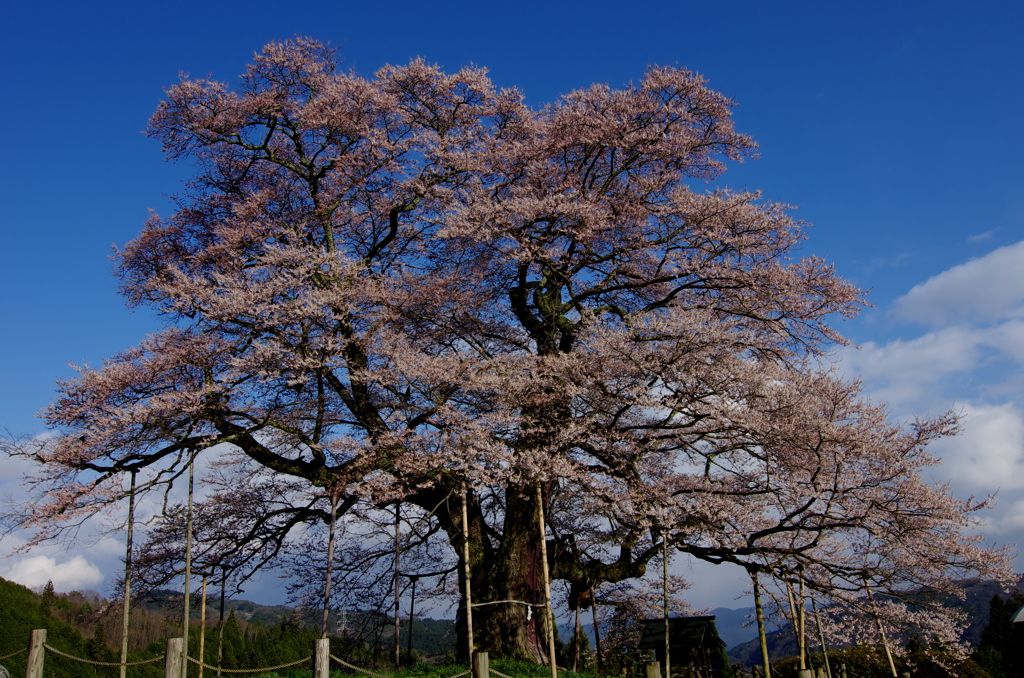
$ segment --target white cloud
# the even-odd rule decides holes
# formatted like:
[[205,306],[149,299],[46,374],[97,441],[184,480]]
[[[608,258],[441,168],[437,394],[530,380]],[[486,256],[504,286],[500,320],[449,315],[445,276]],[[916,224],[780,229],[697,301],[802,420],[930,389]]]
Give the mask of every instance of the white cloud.
[[973,235],[968,237],[966,241],[973,243],[980,242],[991,239],[999,230],[998,228],[996,229],[992,229],[985,232]]
[[986,493],[1024,488],[1024,414],[1013,402],[998,405],[972,404],[962,406],[963,428],[961,435],[937,442],[934,449],[938,456],[943,457],[942,473],[948,474],[958,488],[969,492]]
[[[1000,494],[996,499],[994,508],[982,516],[983,522],[980,530],[989,541],[998,536],[1005,536],[1007,541],[1019,544],[1020,537],[1024,532],[1024,498],[1006,499],[1005,495]],[[1018,564],[1017,570],[1021,569]]]
[[883,344],[868,342],[857,348],[844,349],[839,355],[844,370],[849,376],[862,378],[873,397],[891,403],[914,403],[926,396],[934,395],[933,385],[949,375],[970,370],[977,366],[980,356],[981,335],[973,328],[961,326],[926,334],[912,340],[897,340]]
[[936,326],[945,326],[966,321],[989,321],[1024,316],[1024,241],[997,249],[982,257],[973,259],[945,271],[916,286],[894,302],[893,314],[900,319],[923,322]]
[[990,329],[987,333],[986,341],[991,346],[1012,358],[1020,364],[1024,366],[1024,320],[1010,320]]
[[868,397],[889,402],[893,411],[903,417],[915,414],[935,414],[951,408],[963,414],[962,435],[937,441],[930,449],[942,463],[925,474],[936,482],[951,482],[957,496],[997,494],[993,507],[974,516],[983,520],[978,530],[988,541],[1024,543],[1024,241],[951,268],[916,286],[895,302],[889,317],[931,324],[932,332],[885,342],[865,342],[861,349],[844,349],[838,356],[846,376],[862,378]]
[[60,562],[49,556],[38,555],[18,559],[0,571],[0,576],[28,587],[39,587],[45,585],[47,581],[52,581],[57,591],[68,591],[94,587],[102,582],[104,577],[99,569],[80,555],[76,555],[67,560]]

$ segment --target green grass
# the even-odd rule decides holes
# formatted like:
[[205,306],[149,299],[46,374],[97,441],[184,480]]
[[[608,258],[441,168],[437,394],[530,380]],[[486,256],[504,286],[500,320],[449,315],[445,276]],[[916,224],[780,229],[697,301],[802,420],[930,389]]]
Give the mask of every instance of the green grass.
[[[404,668],[399,671],[374,668],[369,669],[374,674],[391,678],[451,678],[470,669],[467,665],[457,664],[433,665],[421,661],[412,666]],[[491,668],[512,678],[550,678],[550,671],[547,667],[525,662],[498,659],[490,662]],[[244,674],[243,678],[313,678],[313,672],[307,669],[279,672],[269,672],[254,674]],[[336,671],[330,671],[330,678],[372,678],[367,674],[354,671]],[[558,670],[558,678],[599,678],[596,673],[576,673],[565,670]]]

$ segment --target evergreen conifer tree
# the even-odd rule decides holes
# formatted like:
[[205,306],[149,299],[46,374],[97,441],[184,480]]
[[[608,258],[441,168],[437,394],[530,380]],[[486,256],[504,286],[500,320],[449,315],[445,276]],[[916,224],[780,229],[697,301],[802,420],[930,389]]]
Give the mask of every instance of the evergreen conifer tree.
[[1010,619],[1016,610],[1024,606],[1024,594],[1015,590],[1010,597],[1005,599],[998,595],[993,596],[990,605],[990,617],[988,623],[982,632],[981,641],[972,658],[993,678],[1013,678],[1024,675],[1024,623],[1011,623]]

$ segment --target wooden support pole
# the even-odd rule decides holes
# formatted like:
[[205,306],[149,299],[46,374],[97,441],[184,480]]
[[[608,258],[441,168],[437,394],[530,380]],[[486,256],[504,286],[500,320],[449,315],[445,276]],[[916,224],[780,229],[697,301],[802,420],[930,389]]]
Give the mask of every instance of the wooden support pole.
[[882,621],[877,612],[877,608],[869,584],[865,578],[865,587],[868,598],[874,608],[873,612],[888,661],[893,678],[898,678],[897,672],[889,645],[887,639]]
[[[464,480],[462,484],[461,497],[462,526],[463,530],[463,546],[462,551],[466,624],[467,628],[467,650],[471,664],[475,649],[474,645],[472,611],[471,582],[470,553],[470,538],[468,518],[468,483]],[[475,675],[471,678],[488,678],[488,676],[481,676]]]
[[800,624],[800,620],[798,616],[792,585],[790,581],[785,581],[788,598],[790,611],[790,621],[793,628],[797,645],[798,655],[799,659],[798,670],[806,670],[805,659],[805,655],[803,651],[802,638]]
[[136,480],[137,472],[133,470],[131,474],[131,481],[129,495],[129,505],[126,529],[126,547],[122,618],[122,631],[119,678],[126,678],[126,668],[128,649],[128,639],[130,619],[131,577],[133,542],[133,529]]
[[814,615],[819,636],[819,641],[821,646],[827,677],[828,678],[833,678],[832,672],[829,659],[822,627],[815,599],[811,597],[812,609]]
[[799,604],[798,611],[799,631],[800,637],[799,641],[800,661],[800,666],[802,670],[808,669],[807,660],[806,625],[805,583],[801,573],[799,584],[799,595],[798,600]]
[[[194,479],[194,453],[189,463],[189,474],[186,529],[186,546],[184,594],[183,629],[183,642],[182,653],[185,658],[188,654],[188,647],[190,620],[190,590],[192,547],[193,513]],[[181,665],[181,678],[187,678],[188,672],[188,662],[184,658]]]
[[395,508],[394,541],[394,631],[393,664],[396,669],[401,667],[400,644],[400,605],[401,589],[400,585],[401,577],[400,565],[401,545],[400,512],[400,501]]
[[225,607],[227,575],[227,567],[222,565],[222,577],[220,599],[220,610],[218,630],[217,670],[216,674],[217,678],[221,678],[221,668],[223,661],[223,638],[225,623]]
[[316,639],[315,650],[315,657],[314,678],[329,678],[330,644],[329,638],[325,638]]
[[204,574],[202,578],[201,607],[200,633],[199,640],[199,651],[198,656],[200,663],[198,667],[198,678],[203,678],[203,674],[205,659],[205,643],[206,621],[207,597],[207,575]]
[[581,619],[580,602],[578,596],[575,607],[575,616],[573,642],[573,651],[572,672],[579,673],[580,651]]
[[540,571],[545,599],[545,609],[547,617],[546,621],[548,629],[548,644],[551,678],[557,678],[557,665],[555,645],[555,621],[551,601],[550,580],[548,566],[543,496],[541,485],[538,481],[536,488],[540,537],[541,566]]
[[329,616],[333,566],[336,538],[336,524],[339,495],[337,489],[331,489],[330,504],[331,508],[328,541],[326,571],[325,576],[324,599],[321,627],[321,638],[327,638],[329,634]]
[[29,653],[26,666],[26,678],[43,678],[43,671],[45,650],[44,645],[46,641],[47,633],[47,629],[36,629],[31,631]]
[[413,665],[412,656],[412,643],[413,623],[415,612],[416,587],[419,576],[411,576],[411,592],[410,601],[409,624],[406,637],[407,643],[407,656],[406,660],[409,665]]
[[182,638],[168,638],[165,659],[165,678],[180,678],[182,671],[182,665],[184,664],[183,651],[184,647]]
[[595,649],[599,675],[604,675],[604,669],[601,646],[601,640],[599,626],[597,607],[596,587],[591,586],[592,614],[592,619],[595,638]]
[[671,678],[670,643],[669,599],[668,570],[668,530],[663,536],[663,605],[665,642],[664,643],[665,667],[665,678]]
[[762,665],[764,678],[770,678],[771,674],[770,669],[770,663],[766,635],[764,616],[757,570],[751,570],[750,575],[752,580],[755,604],[755,608],[758,631],[758,635],[762,658]]

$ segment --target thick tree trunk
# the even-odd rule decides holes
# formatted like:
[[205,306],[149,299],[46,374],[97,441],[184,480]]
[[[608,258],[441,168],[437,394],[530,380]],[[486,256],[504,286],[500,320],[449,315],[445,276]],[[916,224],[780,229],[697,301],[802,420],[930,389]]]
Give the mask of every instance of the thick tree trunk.
[[[470,498],[470,562],[475,650],[489,652],[493,657],[514,658],[537,663],[547,663],[546,639],[548,619],[544,609],[539,575],[540,559],[536,501],[529,492],[510,489],[506,491],[506,510],[500,545],[494,549],[485,537],[479,506]],[[466,643],[465,606],[462,600],[457,617],[458,653],[462,659],[469,658]],[[456,552],[461,553],[461,534],[460,530],[451,543],[460,545]],[[464,578],[460,569],[460,591],[464,590]]]
[[497,656],[517,658],[538,663],[546,663],[546,622],[539,573],[540,557],[536,499],[531,492],[517,492],[511,489],[506,492],[506,511],[504,519],[502,542],[491,565],[484,600],[491,601],[519,601],[506,603],[499,602],[480,608],[479,649],[488,651]]
[[[488,651],[494,657],[515,658],[536,663],[547,663],[547,626],[550,622],[545,611],[539,576],[540,558],[537,501],[528,488],[507,488],[505,494],[505,512],[499,544],[492,543],[479,504],[471,492],[468,502],[470,582],[473,607],[472,613],[475,651]],[[456,553],[462,562],[463,531],[461,524],[461,501],[459,493],[448,494],[448,509],[437,513]],[[456,628],[458,634],[457,653],[461,659],[468,660],[465,603],[464,598],[457,607]],[[465,595],[465,575],[459,566],[459,590]],[[429,503],[433,498],[423,497],[421,503]]]
[[[535,487],[505,487],[503,524],[488,528],[479,500],[471,490],[467,495],[468,545],[474,643],[475,650],[489,652],[492,657],[512,658],[545,665],[549,662],[547,642],[548,626],[552,621],[546,611],[542,589],[538,505]],[[570,542],[549,539],[547,543],[552,580],[569,581],[575,590],[588,591],[599,584],[643,576],[648,561],[656,553],[653,548],[637,554],[627,547],[621,548],[618,560],[606,564],[575,551]],[[465,607],[464,534],[462,519],[462,492],[454,486],[435,486],[405,500],[432,512],[439,521],[459,559],[459,589],[461,596],[456,617],[457,653],[460,660],[469,661]],[[549,505],[551,488],[546,488],[544,502]],[[435,510],[440,505],[446,505],[445,510]]]

